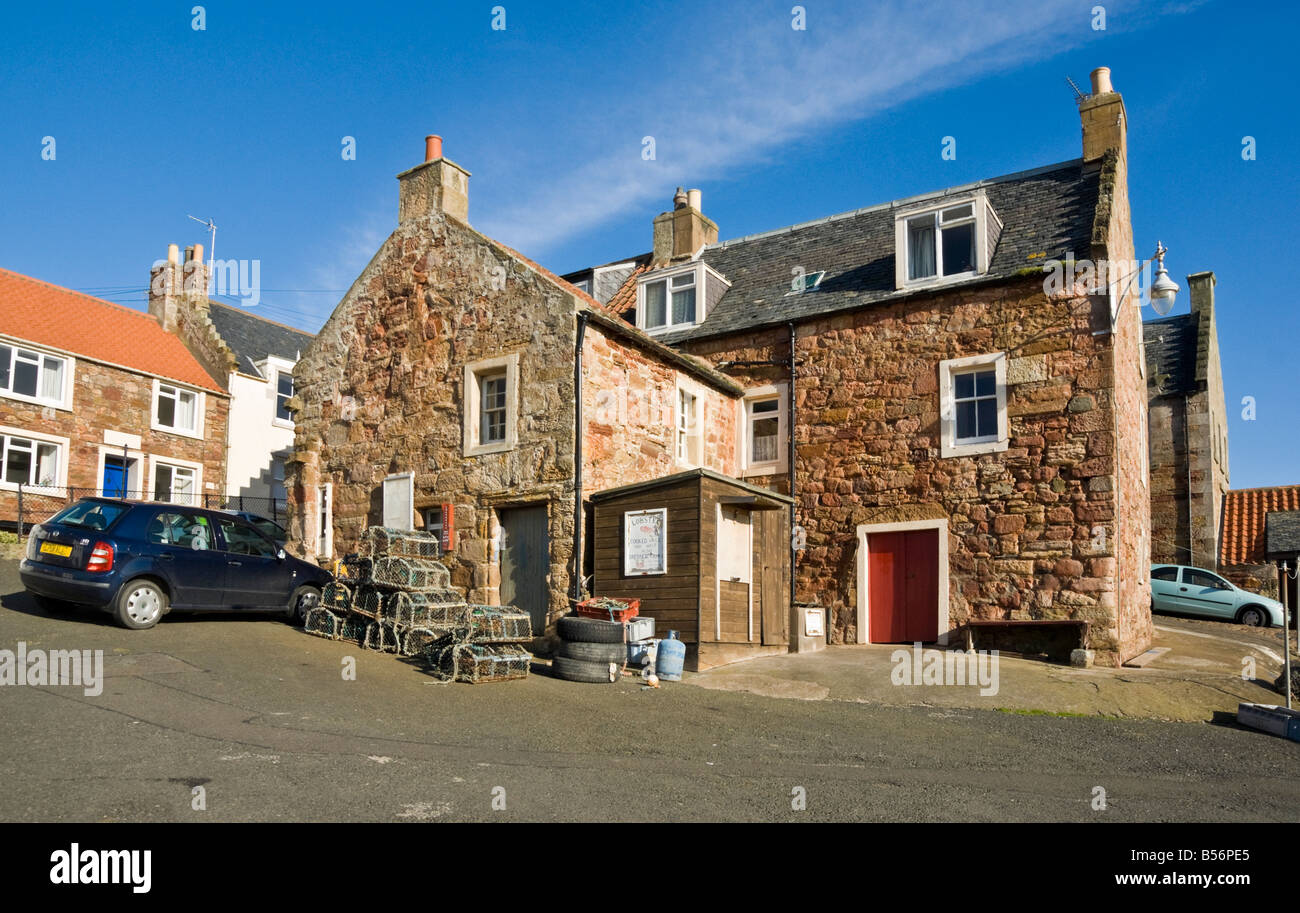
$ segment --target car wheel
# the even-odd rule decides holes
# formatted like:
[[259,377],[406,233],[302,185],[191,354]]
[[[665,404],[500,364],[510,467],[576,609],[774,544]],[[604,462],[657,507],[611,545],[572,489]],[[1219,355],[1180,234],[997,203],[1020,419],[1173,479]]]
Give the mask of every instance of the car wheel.
[[1237,622],[1244,625],[1254,627],[1267,626],[1269,623],[1267,615],[1263,609],[1257,606],[1248,606],[1240,611],[1238,615]]
[[116,600],[115,613],[117,621],[124,627],[135,630],[147,629],[156,625],[166,611],[168,604],[168,597],[161,587],[149,580],[132,580],[121,587]]
[[65,615],[76,610],[78,607],[76,604],[55,598],[33,594],[33,599],[36,605],[45,612],[51,615]]
[[303,585],[296,589],[291,598],[288,616],[290,623],[296,626],[305,626],[307,613],[320,605],[321,589],[313,585]]

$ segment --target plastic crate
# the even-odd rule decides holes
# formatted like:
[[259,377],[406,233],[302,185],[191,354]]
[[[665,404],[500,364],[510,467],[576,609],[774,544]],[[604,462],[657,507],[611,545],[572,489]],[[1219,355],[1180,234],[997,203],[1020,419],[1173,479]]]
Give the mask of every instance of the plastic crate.
[[638,666],[643,666],[648,664],[660,641],[656,639],[646,639],[627,642],[628,664]]
[[619,599],[611,597],[593,597],[577,603],[574,611],[581,616],[615,622],[624,622],[638,614],[640,599]]
[[648,616],[638,616],[627,621],[625,629],[625,640],[630,643],[634,641],[641,641],[653,638],[655,634],[655,618]]

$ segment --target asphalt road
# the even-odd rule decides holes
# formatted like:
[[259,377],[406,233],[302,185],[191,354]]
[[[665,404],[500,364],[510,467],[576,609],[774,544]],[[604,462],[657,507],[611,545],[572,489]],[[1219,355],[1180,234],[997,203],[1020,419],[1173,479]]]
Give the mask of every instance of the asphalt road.
[[[1210,724],[1163,723],[776,699],[669,684],[653,692],[628,679],[616,685],[578,685],[536,674],[519,683],[441,685],[402,661],[307,635],[272,617],[171,616],[150,632],[127,632],[97,613],[48,618],[22,593],[13,561],[0,561],[0,648],[104,650],[103,694],[89,697],[76,687],[1,686],[0,819],[8,821],[397,821],[524,820],[643,821],[685,820],[1026,821],[1294,821],[1300,817],[1300,745],[1238,728],[1227,719]],[[356,681],[343,680],[342,662],[355,657]],[[202,787],[205,810],[194,809],[194,787]],[[1105,791],[1106,809],[1095,809],[1098,786]],[[801,788],[807,808],[793,808]]]

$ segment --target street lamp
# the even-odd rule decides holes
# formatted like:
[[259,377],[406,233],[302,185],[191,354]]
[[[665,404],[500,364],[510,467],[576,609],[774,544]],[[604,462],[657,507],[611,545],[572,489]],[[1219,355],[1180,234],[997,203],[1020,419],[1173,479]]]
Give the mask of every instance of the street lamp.
[[1158,315],[1163,317],[1172,310],[1179,287],[1177,283],[1170,279],[1164,265],[1164,256],[1169,252],[1158,240],[1156,250],[1152,257],[1147,259],[1130,277],[1118,299],[1114,302],[1112,315],[1111,332],[1115,331],[1117,325],[1120,306],[1125,299],[1135,279],[1142,274],[1146,267],[1154,261],[1156,265],[1155,278],[1149,291],[1151,305]]

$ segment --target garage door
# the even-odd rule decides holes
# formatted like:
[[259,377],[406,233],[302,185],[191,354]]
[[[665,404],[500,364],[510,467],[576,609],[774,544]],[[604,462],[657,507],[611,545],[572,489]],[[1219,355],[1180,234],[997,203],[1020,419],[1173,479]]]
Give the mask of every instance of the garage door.
[[869,641],[873,643],[933,642],[938,638],[938,530],[925,530],[869,534],[867,540]]

